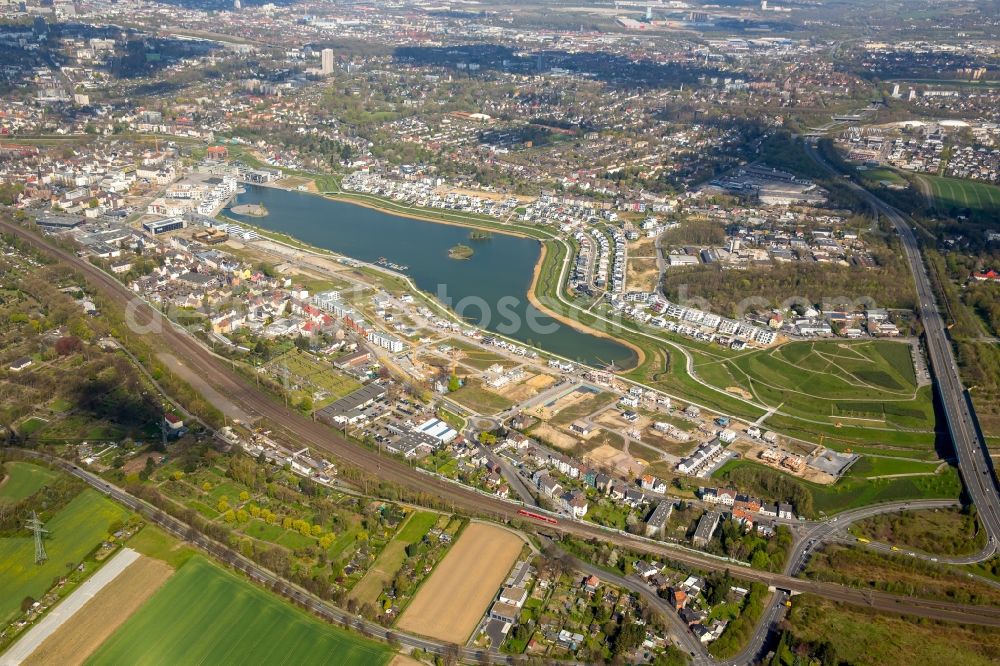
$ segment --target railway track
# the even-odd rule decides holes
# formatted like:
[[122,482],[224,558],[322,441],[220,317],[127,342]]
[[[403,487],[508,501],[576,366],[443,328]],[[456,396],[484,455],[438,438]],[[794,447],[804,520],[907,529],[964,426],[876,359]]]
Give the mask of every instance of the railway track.
[[[292,442],[328,453],[343,463],[366,470],[383,479],[450,502],[454,510],[488,517],[504,522],[525,519],[517,514],[522,507],[517,503],[486,495],[417,470],[402,462],[347,441],[330,428],[294,412],[261,391],[187,333],[179,329],[115,279],[95,266],[24,228],[6,221],[0,221],[0,231],[20,238],[82,274],[91,285],[124,310],[138,326],[154,332],[163,346],[221,393],[287,436]],[[596,539],[705,570],[729,570],[736,577],[795,592],[816,594],[835,601],[934,619],[1000,627],[1000,608],[918,599],[881,592],[863,590],[740,567],[716,558],[645,540],[588,523],[562,519],[555,524],[544,523],[545,530],[587,539]]]

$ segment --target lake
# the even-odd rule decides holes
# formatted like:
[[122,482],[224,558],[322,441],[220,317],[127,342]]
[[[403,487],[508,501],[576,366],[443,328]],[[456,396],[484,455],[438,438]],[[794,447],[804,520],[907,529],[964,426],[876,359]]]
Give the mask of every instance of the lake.
[[[497,234],[484,241],[471,241],[469,228],[418,220],[306,193],[247,185],[245,193],[238,195],[234,205],[262,203],[270,214],[263,217],[242,216],[227,210],[225,214],[236,220],[269,230],[285,233],[306,243],[372,264],[382,257],[393,263],[408,266],[405,272],[419,289],[435,296],[472,324],[582,363],[601,365],[613,362],[620,368],[634,367],[636,360],[635,352],[618,342],[578,331],[543,314],[527,301],[527,294],[541,249],[537,240]],[[460,243],[471,246],[475,253],[466,261],[448,258],[449,249]]]

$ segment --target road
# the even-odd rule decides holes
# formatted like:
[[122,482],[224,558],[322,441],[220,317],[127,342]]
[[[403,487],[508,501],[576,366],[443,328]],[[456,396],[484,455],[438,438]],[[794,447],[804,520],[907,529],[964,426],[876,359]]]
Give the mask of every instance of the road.
[[[365,470],[381,479],[449,502],[454,509],[507,522],[518,519],[519,503],[477,493],[473,489],[454,484],[412,468],[404,462],[348,441],[326,426],[302,416],[261,391],[186,332],[164,321],[161,315],[139,299],[114,278],[72,253],[50,245],[38,236],[17,225],[0,221],[0,230],[20,237],[83,275],[91,286],[122,308],[130,310],[132,320],[139,326],[154,327],[160,322],[157,342],[191,367],[197,368],[202,377],[230,400],[266,420],[276,432],[302,445],[330,454],[342,464]],[[946,621],[958,621],[1000,627],[1000,609],[916,599],[880,592],[868,592],[834,584],[795,579],[789,576],[739,567],[707,555],[603,528],[594,524],[563,519],[554,525],[538,526],[549,531],[612,543],[643,553],[671,560],[709,571],[728,569],[738,578],[796,591],[813,593],[835,601],[871,607],[880,610],[905,613]]]
[[692,666],[712,666],[717,663],[706,651],[705,647],[694,635],[680,618],[674,608],[665,600],[659,597],[650,587],[634,576],[627,577],[613,574],[606,570],[572,557],[575,567],[587,575],[594,575],[604,581],[628,590],[640,595],[649,605],[663,615],[673,630],[674,635],[678,638],[680,648],[689,654]]
[[[301,588],[288,582],[220,543],[206,537],[186,524],[98,476],[56,457],[30,450],[19,450],[23,454],[43,459],[85,482],[92,487],[141,515],[148,521],[243,573],[258,584],[270,589],[332,623],[350,626],[363,633],[387,640],[391,637],[407,647],[418,648],[433,654],[445,655],[455,647],[383,627],[351,614],[318,598]],[[462,660],[478,663],[518,663],[524,659],[481,649],[457,648]]]
[[123,548],[95,573],[53,608],[37,623],[18,639],[0,658],[0,666],[16,666],[24,662],[50,637],[62,626],[75,615],[107,585],[140,557],[139,553],[129,548]]
[[811,524],[810,528],[798,538],[788,556],[785,573],[794,576],[803,569],[811,553],[824,542],[830,539],[838,532],[847,528],[852,523],[881,514],[904,511],[910,509],[916,510],[923,509],[949,508],[961,506],[959,500],[916,500],[885,503],[860,508],[842,513],[827,521]]
[[[959,471],[970,499],[975,506],[992,544],[997,544],[1000,539],[1000,499],[992,461],[978,426],[971,400],[962,383],[945,323],[940,313],[927,271],[921,256],[918,242],[912,226],[902,213],[853,181],[845,180],[850,189],[873,209],[891,221],[899,236],[916,288],[918,299],[918,310],[924,330],[934,383],[941,401],[949,434],[955,448]],[[822,167],[835,176],[841,175],[819,155],[812,146],[808,146],[808,153]]]
[[[791,577],[798,576],[805,567],[813,551],[822,545],[836,539],[838,532],[845,531],[853,523],[873,516],[907,510],[921,510],[962,506],[958,500],[914,500],[902,502],[893,502],[873,505],[842,513],[827,521],[806,524],[808,529],[799,533],[788,556],[784,573]],[[775,625],[783,618],[786,611],[784,604],[789,597],[780,591],[771,601],[764,615],[757,625],[743,656],[759,653],[768,643],[769,634],[775,631]],[[989,543],[985,549],[978,554],[959,559],[965,559],[970,563],[987,559],[994,554],[993,544]],[[868,544],[891,552],[890,548],[881,544]],[[931,556],[922,556],[926,559],[936,559]]]

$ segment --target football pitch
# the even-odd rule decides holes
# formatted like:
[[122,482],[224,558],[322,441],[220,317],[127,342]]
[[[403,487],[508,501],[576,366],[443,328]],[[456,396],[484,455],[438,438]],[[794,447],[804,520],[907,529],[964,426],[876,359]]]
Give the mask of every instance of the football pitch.
[[156,594],[117,630],[86,663],[100,665],[137,664],[250,664],[277,663],[303,665],[308,664],[378,665],[387,663],[393,654],[388,647],[325,624],[197,555],[183,565]]

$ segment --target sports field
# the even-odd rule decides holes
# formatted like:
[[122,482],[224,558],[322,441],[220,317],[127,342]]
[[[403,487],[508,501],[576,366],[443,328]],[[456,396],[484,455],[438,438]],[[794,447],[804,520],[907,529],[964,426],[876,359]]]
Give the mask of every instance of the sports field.
[[337,664],[362,666],[387,664],[392,654],[390,648],[325,624],[217,566],[200,556],[191,559],[97,650],[86,663],[111,665],[210,664]]
[[724,389],[744,391],[760,402],[780,409],[787,414],[825,422],[831,425],[933,430],[934,419],[930,390],[926,387],[918,387],[908,343],[886,341],[816,341],[789,343],[773,349],[754,351],[723,360],[701,357],[696,363],[696,371],[702,379]]
[[55,472],[40,466],[25,462],[15,461],[5,462],[6,477],[0,481],[0,501],[16,502],[30,496],[36,492],[57,475]]
[[410,516],[394,537],[386,546],[371,568],[352,590],[350,596],[362,604],[375,602],[381,593],[384,585],[395,577],[406,557],[406,547],[414,543],[418,543],[437,522],[439,515],[431,512],[416,512]]
[[927,175],[921,175],[929,185],[934,197],[936,207],[945,210],[971,209],[986,212],[1000,212],[1000,187],[990,184],[971,180]]
[[401,616],[397,625],[400,629],[463,645],[476,627],[520,553],[524,543],[518,536],[500,527],[479,523],[473,523],[468,526]]
[[34,564],[34,543],[32,535],[26,531],[22,535],[0,538],[0,621],[5,622],[18,613],[22,600],[29,596],[37,599],[50,588],[54,579],[66,573],[68,563],[77,564],[107,537],[109,527],[113,522],[127,520],[129,512],[92,489],[85,489],[44,525],[49,532],[44,542],[49,559],[41,565]]

